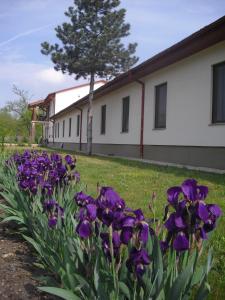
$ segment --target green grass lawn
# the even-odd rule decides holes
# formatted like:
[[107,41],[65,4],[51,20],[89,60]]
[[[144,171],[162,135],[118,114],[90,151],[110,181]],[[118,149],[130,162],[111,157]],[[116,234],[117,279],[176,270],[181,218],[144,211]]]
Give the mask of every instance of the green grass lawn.
[[215,203],[219,204],[223,211],[223,215],[220,220],[217,230],[212,234],[210,242],[214,249],[214,268],[210,275],[210,281],[212,289],[211,295],[209,299],[225,299],[225,215],[225,175],[220,175],[171,167],[155,166],[139,162],[131,161],[124,159],[100,157],[95,156],[89,157],[81,155],[77,155],[77,168],[81,175],[81,179],[86,185],[86,191],[96,197],[97,189],[97,184],[111,186],[117,190],[131,208],[141,208],[147,216],[151,216],[148,208],[148,204],[153,192],[156,192],[157,198],[157,216],[162,217],[165,204],[167,203],[166,192],[170,186],[179,185],[187,178],[195,178],[202,185],[207,185],[209,188],[209,194],[207,200],[208,203]]
[[148,204],[154,191],[158,197],[156,199],[157,209],[156,215],[161,218],[163,214],[164,207],[167,203],[166,192],[168,188],[175,185],[180,185],[186,178],[194,178],[202,185],[207,185],[209,188],[209,194],[207,200],[208,203],[217,203],[222,209],[223,215],[220,219],[218,227],[212,235],[210,242],[214,249],[214,267],[210,275],[210,281],[212,289],[211,295],[209,299],[216,299],[220,300],[225,299],[225,175],[220,175],[171,167],[157,166],[144,163],[115,158],[105,157],[96,157],[98,156],[89,157],[82,155],[76,155],[77,161],[77,170],[80,172],[82,181],[85,185],[85,191],[93,196],[97,196],[97,182],[101,185],[111,186],[115,188],[126,202],[129,207],[134,208],[141,208],[144,212],[146,216],[150,216],[150,212],[148,208]]

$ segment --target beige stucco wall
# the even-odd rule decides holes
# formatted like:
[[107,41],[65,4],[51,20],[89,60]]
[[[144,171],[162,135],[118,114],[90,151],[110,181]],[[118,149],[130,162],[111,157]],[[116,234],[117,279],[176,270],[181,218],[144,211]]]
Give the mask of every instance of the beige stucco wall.
[[[96,143],[123,144],[139,144],[140,124],[141,100],[141,85],[137,83],[133,83],[126,86],[99,99],[94,101],[93,110],[93,142]],[[122,133],[122,99],[130,95],[129,129],[128,133]],[[106,104],[106,134],[100,134],[101,118],[101,106]]]
[[[55,114],[82,98],[89,93],[89,85],[86,85],[82,87],[79,87],[69,90],[63,92],[59,92],[55,94]],[[94,84],[94,89],[96,89],[98,88],[104,84],[104,82],[98,82]]]
[[[145,78],[146,86],[145,115],[145,124],[144,143],[148,145],[178,145],[201,146],[225,146],[225,125],[211,125],[212,89],[212,66],[225,60],[225,41],[216,45],[166,68],[159,71]],[[167,125],[165,130],[154,130],[155,86],[167,81]]]

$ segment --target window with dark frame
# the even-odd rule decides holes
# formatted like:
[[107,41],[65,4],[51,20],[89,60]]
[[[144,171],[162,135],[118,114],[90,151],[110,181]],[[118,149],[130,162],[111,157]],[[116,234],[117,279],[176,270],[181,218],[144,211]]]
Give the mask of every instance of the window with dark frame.
[[223,62],[213,66],[213,90],[212,109],[212,123],[225,123],[225,62]]
[[71,137],[71,124],[72,126],[71,122],[72,124],[72,119],[70,117],[69,120],[69,137]]
[[77,115],[77,138],[80,134],[80,115]]
[[55,138],[57,138],[57,123],[54,124]]
[[64,137],[65,131],[65,120],[63,120],[63,126],[62,137]]
[[58,139],[59,137],[59,122],[58,124]]
[[129,111],[130,101],[130,97],[128,96],[122,99],[122,133],[124,133],[128,132],[129,128]]
[[157,85],[155,88],[155,126],[156,130],[157,128],[161,129],[166,128],[166,115],[167,97],[167,83],[162,83],[164,84]]
[[102,105],[104,106],[101,106],[101,131],[100,129],[101,134],[105,134],[106,128],[106,105]]

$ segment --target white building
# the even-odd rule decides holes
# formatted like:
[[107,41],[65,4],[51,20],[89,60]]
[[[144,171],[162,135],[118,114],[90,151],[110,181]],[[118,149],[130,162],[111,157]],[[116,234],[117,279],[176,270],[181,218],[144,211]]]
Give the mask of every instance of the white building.
[[[96,89],[94,93],[93,110],[93,153],[148,159],[152,161],[204,168],[211,168],[225,170],[225,16],[220,19],[198,31],[190,36],[102,86]],[[66,149],[85,151],[87,140],[87,106],[88,96],[84,97],[74,103],[74,99],[68,95],[64,108],[60,107],[51,118],[54,122],[55,134],[49,145],[53,147],[62,147]],[[65,107],[69,102],[73,104]]]

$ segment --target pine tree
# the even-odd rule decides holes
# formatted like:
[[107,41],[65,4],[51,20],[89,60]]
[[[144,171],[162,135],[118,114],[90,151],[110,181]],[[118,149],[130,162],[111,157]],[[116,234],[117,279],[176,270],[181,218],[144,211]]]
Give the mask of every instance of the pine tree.
[[89,100],[88,107],[87,153],[91,156],[92,150],[92,106],[95,77],[106,78],[111,78],[126,71],[139,60],[134,54],[137,46],[137,43],[129,43],[126,48],[120,39],[129,36],[130,25],[125,22],[125,9],[119,8],[120,0],[74,0],[74,6],[69,7],[65,14],[69,18],[69,22],[66,22],[55,28],[56,34],[61,43],[52,45],[47,42],[41,44],[42,47],[41,52],[45,55],[51,55],[51,59],[54,64],[55,70],[75,76],[75,79],[84,78],[90,78]]

